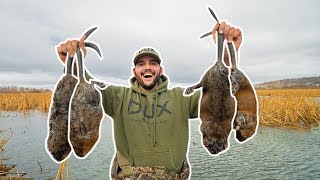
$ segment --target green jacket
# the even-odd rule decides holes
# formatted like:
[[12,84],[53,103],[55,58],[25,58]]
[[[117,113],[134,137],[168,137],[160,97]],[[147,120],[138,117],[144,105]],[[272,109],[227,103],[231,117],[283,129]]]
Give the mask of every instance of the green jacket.
[[161,79],[157,89],[149,93],[142,93],[138,87],[138,84],[134,76],[131,80],[131,87],[122,87],[111,85],[102,91],[102,100],[105,113],[113,118],[114,130],[114,136],[117,150],[130,162],[131,166],[141,167],[146,166],[164,166],[172,171],[179,172],[186,157],[189,134],[188,118],[198,118],[198,105],[200,94],[200,90],[188,97],[183,96],[183,88],[177,87],[171,89],[167,89],[168,84],[168,80],[165,76],[161,76]]

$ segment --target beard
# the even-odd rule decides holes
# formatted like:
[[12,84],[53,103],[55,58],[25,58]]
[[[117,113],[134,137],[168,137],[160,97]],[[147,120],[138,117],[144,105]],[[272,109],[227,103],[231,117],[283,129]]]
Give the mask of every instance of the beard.
[[150,85],[146,85],[140,77],[141,76],[138,76],[135,74],[136,79],[139,85],[141,85],[144,89],[149,90],[153,89],[157,84],[159,82],[160,78],[160,74],[157,74],[155,78],[151,84]]

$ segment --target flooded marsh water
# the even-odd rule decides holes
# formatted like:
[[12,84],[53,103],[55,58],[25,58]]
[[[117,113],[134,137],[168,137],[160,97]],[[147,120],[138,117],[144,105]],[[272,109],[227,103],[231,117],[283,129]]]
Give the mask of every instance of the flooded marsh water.
[[[190,121],[190,131],[189,160],[191,164],[192,172],[191,179],[320,179],[320,128],[314,128],[308,131],[294,130],[280,128],[260,127],[256,136],[248,142],[244,144],[238,144],[234,139],[234,133],[230,138],[230,147],[228,151],[216,157],[208,155],[201,145],[200,138],[200,134],[198,130],[199,120]],[[0,112],[0,129],[11,127],[14,132],[12,139],[5,146],[5,157],[10,157],[11,159],[5,162],[7,164],[16,164],[15,169],[29,173],[25,176],[37,179],[54,178],[60,165],[53,162],[45,150],[45,139],[47,135],[47,115],[34,111],[26,114],[14,112]],[[70,159],[69,174],[69,179],[109,179],[109,170],[110,162],[114,153],[114,148],[112,134],[112,124],[110,119],[105,118],[102,124],[102,135],[100,141],[93,152],[84,160],[75,159],[72,154]]]

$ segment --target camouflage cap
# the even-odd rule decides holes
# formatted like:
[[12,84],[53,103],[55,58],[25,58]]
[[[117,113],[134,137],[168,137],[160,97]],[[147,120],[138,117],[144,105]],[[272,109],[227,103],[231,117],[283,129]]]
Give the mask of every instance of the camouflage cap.
[[159,65],[161,62],[161,60],[159,54],[155,49],[149,47],[147,48],[143,48],[137,51],[134,56],[134,58],[133,62],[135,66],[137,62],[141,57],[146,56],[150,56],[154,58],[158,61]]

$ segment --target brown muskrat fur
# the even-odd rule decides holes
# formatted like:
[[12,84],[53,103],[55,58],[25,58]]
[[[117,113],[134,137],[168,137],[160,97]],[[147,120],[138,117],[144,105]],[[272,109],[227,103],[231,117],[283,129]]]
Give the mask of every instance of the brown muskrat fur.
[[73,58],[69,57],[66,64],[66,72],[60,79],[55,88],[53,92],[53,96],[50,109],[48,121],[49,121],[49,131],[47,140],[46,145],[47,143],[47,148],[55,160],[59,162],[63,161],[71,152],[71,148],[68,141],[68,119],[69,105],[72,94],[76,85],[78,81],[74,76],[72,76],[71,70]]
[[79,74],[79,82],[76,86],[75,92],[74,92],[71,104],[70,113],[70,142],[72,145],[75,154],[79,157],[85,157],[88,153],[94,146],[97,142],[99,135],[100,123],[103,117],[103,111],[101,105],[101,96],[100,91],[96,90],[93,84],[88,84],[84,78],[83,64],[82,59],[82,54],[79,47],[77,51],[77,55]]
[[201,124],[200,128],[202,135],[203,145],[208,149],[211,154],[217,154],[222,151],[227,149],[229,145],[228,139],[231,131],[232,124],[232,120],[234,116],[235,110],[235,101],[230,93],[229,70],[222,61],[222,56],[224,40],[224,36],[218,33],[218,45],[217,49],[218,53],[218,60],[210,69],[206,71],[201,80],[199,84],[193,86],[186,89],[186,94],[192,93],[194,89],[202,87],[202,94],[200,106],[200,114]]
[[234,79],[232,86],[232,92],[235,96],[237,101],[237,111],[235,119],[232,127],[236,130],[236,137],[238,141],[242,142],[253,136],[256,130],[258,123],[258,111],[257,104],[258,102],[255,90],[252,84],[243,72],[239,69],[237,64],[235,51],[232,43],[228,43],[228,47],[231,61],[232,65],[231,66],[231,78]]

